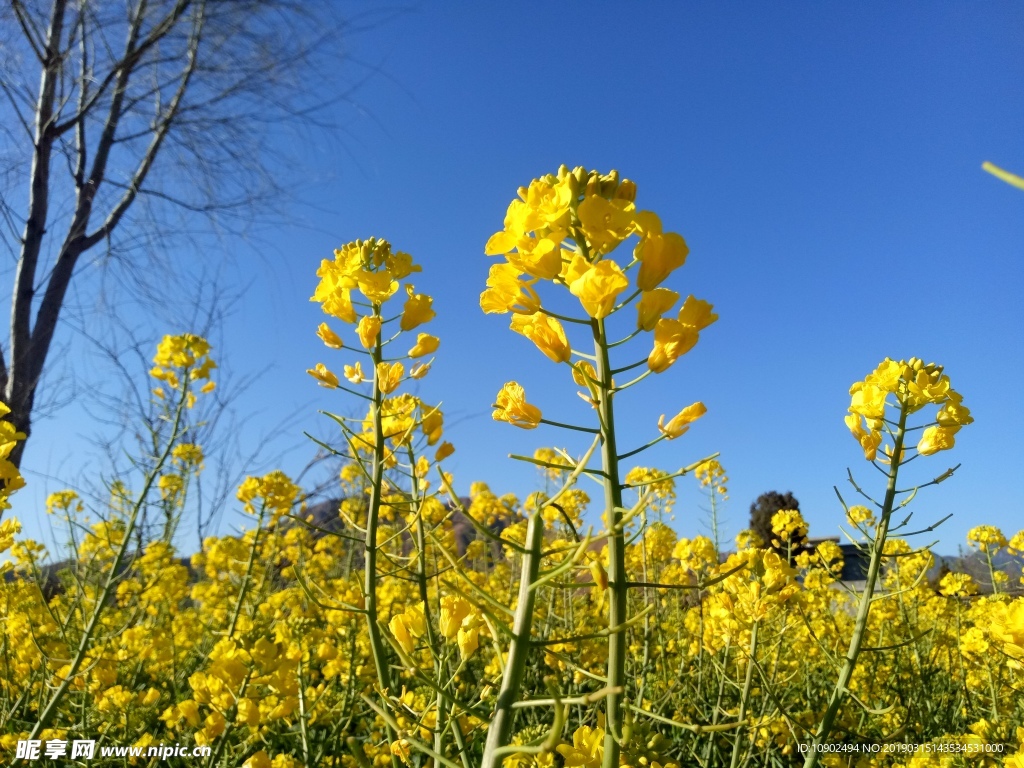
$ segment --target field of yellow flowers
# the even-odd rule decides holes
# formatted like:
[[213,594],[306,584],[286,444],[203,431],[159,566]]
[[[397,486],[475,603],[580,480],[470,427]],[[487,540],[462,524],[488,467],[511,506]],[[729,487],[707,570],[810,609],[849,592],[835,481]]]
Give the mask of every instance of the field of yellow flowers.
[[[215,367],[208,342],[191,334],[165,337],[153,361],[153,396],[163,412],[136,478],[111,481],[109,505],[89,511],[73,490],[51,495],[48,511],[67,520],[73,557],[55,575],[42,546],[24,538],[10,516],[0,527],[0,763],[14,765],[27,742],[138,746],[140,756],[61,757],[69,765],[194,765],[254,768],[427,766],[453,768],[764,766],[1024,766],[1024,597],[993,568],[991,593],[981,596],[971,576],[949,572],[936,590],[926,578],[934,556],[914,543],[911,499],[949,479],[953,471],[927,466],[973,418],[940,365],[887,359],[853,386],[847,424],[873,470],[854,485],[859,497],[844,501],[848,532],[868,562],[866,580],[853,588],[839,581],[843,554],[833,541],[806,546],[807,525],[796,510],[776,513],[771,542],[745,531],[727,553],[708,538],[680,539],[666,523],[680,482],[697,482],[715,507],[726,495],[728,478],[715,456],[694,456],[688,467],[648,468],[640,455],[653,444],[682,437],[707,409],[698,401],[661,420],[649,444],[629,451],[617,445],[615,404],[651,375],[666,375],[717,319],[711,303],[670,288],[689,251],[683,238],[636,204],[637,188],[617,174],[562,168],[521,188],[485,252],[495,258],[480,300],[483,312],[511,314],[511,330],[531,340],[550,363],[552,386],[573,386],[592,408],[589,422],[569,425],[541,412],[514,380],[494,395],[494,418],[519,428],[585,433],[591,445],[582,456],[548,447],[520,459],[538,466],[538,486],[499,498],[482,482],[463,488],[442,466],[457,447],[445,441],[443,413],[402,388],[428,374],[440,340],[422,330],[434,316],[432,297],[417,292],[411,279],[422,267],[381,238],[351,242],[322,263],[313,297],[328,318],[317,330],[331,357],[308,371],[320,384],[365,407],[365,418],[334,416],[337,440],[327,448],[343,460],[336,522],[324,527],[307,513],[303,490],[280,471],[246,479],[236,497],[252,521],[244,535],[211,538],[187,561],[171,545],[191,486],[203,466],[203,448],[190,441],[194,404],[212,390]],[[987,557],[1024,550],[1024,530],[1009,539],[992,526],[973,529],[970,542]],[[147,757],[154,744],[209,747],[198,756]],[[24,481],[4,458],[1,507]],[[24,438],[5,420],[0,423],[0,456]]]

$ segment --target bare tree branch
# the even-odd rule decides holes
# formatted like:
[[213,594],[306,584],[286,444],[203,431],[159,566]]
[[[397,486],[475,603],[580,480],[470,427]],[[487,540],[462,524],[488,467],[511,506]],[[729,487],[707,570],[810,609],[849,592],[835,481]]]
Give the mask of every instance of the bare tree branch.
[[[28,178],[27,201],[23,208],[0,190],[0,222],[17,234],[11,250],[14,262],[9,343],[0,349],[0,392],[18,428],[30,435],[36,396],[70,300],[89,300],[70,291],[85,266],[117,267],[124,287],[145,296],[167,285],[158,275],[169,266],[158,258],[168,243],[196,236],[192,216],[201,215],[214,229],[244,227],[262,212],[280,212],[285,178],[274,131],[283,123],[334,129],[324,107],[348,101],[351,91],[337,76],[338,38],[344,28],[330,0],[12,0],[2,14],[13,18],[14,43],[1,46],[0,156],[9,186]],[[26,442],[21,442],[10,459],[19,465]],[[331,77],[319,76],[329,61]]]

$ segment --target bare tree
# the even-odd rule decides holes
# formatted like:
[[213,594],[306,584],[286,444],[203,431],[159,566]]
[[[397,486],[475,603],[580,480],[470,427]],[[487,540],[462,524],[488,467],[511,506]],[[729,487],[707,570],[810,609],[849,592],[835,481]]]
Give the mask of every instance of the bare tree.
[[[15,265],[8,344],[0,349],[0,395],[12,410],[11,420],[29,435],[37,394],[73,279],[89,251],[101,252],[126,271],[143,276],[160,265],[143,252],[186,230],[196,215],[243,223],[282,192],[280,138],[273,127],[301,122],[317,126],[327,105],[346,99],[349,91],[326,63],[339,61],[341,25],[329,0],[11,0],[0,13],[0,163],[0,225]],[[10,459],[20,466],[24,442]]]

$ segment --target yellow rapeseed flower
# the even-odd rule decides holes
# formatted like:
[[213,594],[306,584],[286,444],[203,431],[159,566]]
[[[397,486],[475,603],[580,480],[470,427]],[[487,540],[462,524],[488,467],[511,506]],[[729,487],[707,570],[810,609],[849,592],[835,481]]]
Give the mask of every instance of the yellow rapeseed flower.
[[376,380],[381,393],[388,394],[394,391],[399,385],[405,373],[404,367],[401,362],[390,363],[382,362],[376,366]]
[[318,337],[323,341],[325,345],[331,348],[338,349],[343,348],[343,341],[329,326],[326,322],[319,324],[317,331]]
[[638,328],[648,332],[652,331],[664,313],[670,309],[680,297],[678,293],[667,288],[659,287],[649,291],[643,292],[637,306],[638,317],[637,324]]
[[629,287],[629,282],[616,262],[606,258],[593,265],[579,255],[575,255],[569,267],[566,278],[570,292],[579,299],[584,309],[591,318],[600,319],[608,316],[614,307],[617,297]]
[[696,402],[683,409],[666,424],[664,414],[659,418],[658,425],[658,429],[669,439],[674,439],[682,435],[688,430],[690,425],[706,413],[707,409],[702,402]]
[[670,232],[663,234],[651,234],[641,239],[634,250],[635,258],[641,263],[637,278],[637,286],[644,291],[650,291],[659,285],[676,269],[684,265],[688,252],[688,246],[680,234]]
[[425,294],[416,294],[412,285],[406,285],[408,297],[405,303],[400,321],[400,326],[403,331],[409,331],[431,320],[436,316],[436,312],[432,309],[432,298]]
[[569,362],[571,355],[571,349],[561,323],[557,319],[540,312],[528,315],[522,314],[514,314],[509,328],[534,342],[537,347],[550,359],[555,363]]
[[492,418],[498,421],[505,421],[516,426],[526,429],[533,429],[538,425],[542,417],[540,409],[533,405],[526,402],[525,390],[515,381],[506,383],[498,393]]
[[367,315],[361,318],[357,326],[356,331],[362,345],[366,349],[371,349],[375,347],[378,339],[382,323],[380,316]]
[[408,356],[414,358],[425,356],[434,353],[439,347],[440,341],[437,337],[424,333],[420,333],[417,337],[417,341],[413,348],[409,349]]
[[338,377],[321,363],[317,363],[314,369],[307,369],[307,373],[317,379],[319,384],[327,388],[337,388],[339,384]]

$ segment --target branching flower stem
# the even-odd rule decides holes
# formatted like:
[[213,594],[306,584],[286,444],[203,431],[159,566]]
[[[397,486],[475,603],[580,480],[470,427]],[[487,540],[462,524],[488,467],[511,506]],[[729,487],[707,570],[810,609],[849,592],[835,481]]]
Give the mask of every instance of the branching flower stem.
[[[364,544],[364,596],[368,637],[377,675],[382,703],[386,708],[390,687],[390,674],[386,649],[378,620],[377,589],[377,535],[380,509],[382,501],[385,448],[382,421],[383,395],[379,378],[375,374],[371,410],[371,416],[374,439],[372,448],[373,452],[370,475],[371,484]],[[382,345],[379,334],[372,351],[374,371],[383,359]],[[380,306],[374,303],[373,316],[380,318]],[[394,741],[395,735],[389,725],[389,742]],[[392,755],[393,768],[398,768],[398,758]]]
[[[863,593],[861,597],[850,644],[827,708],[820,722],[811,747],[804,762],[804,768],[816,768],[819,761],[819,745],[826,743],[846,694],[862,645],[876,583],[879,575],[891,515],[893,511],[897,492],[897,477],[900,465],[899,460],[893,460],[890,466],[886,493],[882,505],[880,520],[876,530]],[[906,431],[906,424],[909,413],[906,405],[901,403],[900,418],[895,432],[893,457],[901,457]]]

